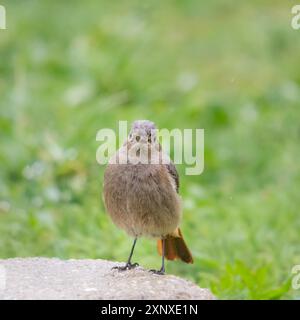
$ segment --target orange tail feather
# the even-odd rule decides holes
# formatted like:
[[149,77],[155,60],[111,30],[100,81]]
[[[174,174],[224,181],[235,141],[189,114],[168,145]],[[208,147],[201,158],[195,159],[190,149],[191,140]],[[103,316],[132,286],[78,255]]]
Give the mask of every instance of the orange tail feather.
[[[173,234],[168,235],[165,239],[165,258],[169,260],[174,260],[178,259],[183,261],[184,262],[189,263],[193,263],[193,257],[184,240],[181,232],[179,228],[177,228]],[[157,246],[159,254],[162,255],[162,246],[163,244],[161,239],[157,241]]]

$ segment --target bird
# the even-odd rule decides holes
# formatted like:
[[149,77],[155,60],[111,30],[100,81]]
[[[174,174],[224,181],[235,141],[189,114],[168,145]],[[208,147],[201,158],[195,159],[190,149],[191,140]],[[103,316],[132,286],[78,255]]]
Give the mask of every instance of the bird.
[[164,153],[158,139],[156,125],[150,120],[138,120],[133,122],[129,135],[121,147],[109,160],[104,173],[103,192],[103,198],[105,207],[114,224],[133,238],[133,244],[127,262],[124,266],[113,267],[121,271],[137,268],[138,263],[132,263],[132,256],[138,239],[142,237],[156,238],[158,253],[162,257],[160,270],[152,269],[150,271],[157,274],[165,275],[165,260],[180,260],[186,263],[193,263],[193,258],[191,252],[186,244],[179,226],[182,218],[182,206],[179,194],[179,176],[175,166],[166,153]]

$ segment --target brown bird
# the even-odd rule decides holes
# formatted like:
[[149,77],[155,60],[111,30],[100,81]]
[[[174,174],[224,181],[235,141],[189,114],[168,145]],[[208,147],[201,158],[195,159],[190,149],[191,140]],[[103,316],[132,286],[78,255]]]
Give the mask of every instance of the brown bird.
[[181,216],[181,200],[178,194],[179,184],[179,178],[175,166],[161,148],[156,136],[156,128],[153,122],[145,120],[134,121],[128,138],[123,145],[110,160],[104,174],[104,200],[106,209],[115,225],[124,230],[135,239],[126,265],[116,269],[125,270],[137,267],[137,263],[131,263],[133,252],[138,238],[142,236],[158,238],[158,251],[162,258],[162,265],[160,270],[150,270],[158,274],[165,274],[164,258],[171,260],[179,259],[187,263],[193,263],[193,259],[190,251],[186,245],[179,227]]

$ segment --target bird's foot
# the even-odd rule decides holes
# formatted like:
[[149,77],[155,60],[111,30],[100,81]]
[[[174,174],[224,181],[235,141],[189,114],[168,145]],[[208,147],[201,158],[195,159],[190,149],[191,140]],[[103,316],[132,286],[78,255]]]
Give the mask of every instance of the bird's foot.
[[154,274],[161,275],[165,275],[165,270],[163,269],[158,270],[152,269],[148,271]]
[[126,263],[126,265],[124,266],[116,266],[111,269],[117,269],[119,271],[124,271],[133,269],[137,267],[138,266],[140,265],[137,263]]

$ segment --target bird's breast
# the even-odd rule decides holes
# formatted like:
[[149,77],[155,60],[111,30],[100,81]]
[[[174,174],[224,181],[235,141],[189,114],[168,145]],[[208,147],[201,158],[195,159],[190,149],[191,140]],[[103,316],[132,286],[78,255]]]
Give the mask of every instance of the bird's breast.
[[158,236],[171,232],[178,226],[180,217],[180,199],[173,187],[168,173],[166,169],[163,165],[147,164],[109,164],[104,175],[104,199],[107,210],[115,224],[129,233],[135,236],[141,235]]

